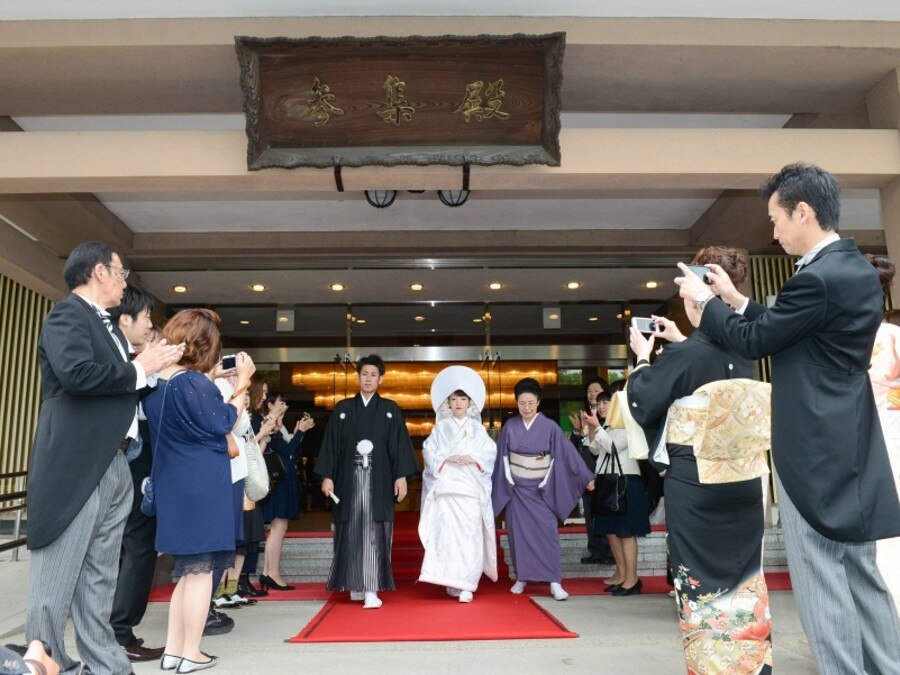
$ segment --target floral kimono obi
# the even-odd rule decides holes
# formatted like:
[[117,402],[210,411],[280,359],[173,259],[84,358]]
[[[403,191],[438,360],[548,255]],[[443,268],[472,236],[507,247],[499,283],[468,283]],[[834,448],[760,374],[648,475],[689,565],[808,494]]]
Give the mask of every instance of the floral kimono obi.
[[679,399],[669,408],[664,437],[667,444],[693,446],[700,483],[721,483],[738,482],[760,477],[769,473],[767,455],[771,445],[771,385],[748,379],[717,380],[698,388],[693,395]]

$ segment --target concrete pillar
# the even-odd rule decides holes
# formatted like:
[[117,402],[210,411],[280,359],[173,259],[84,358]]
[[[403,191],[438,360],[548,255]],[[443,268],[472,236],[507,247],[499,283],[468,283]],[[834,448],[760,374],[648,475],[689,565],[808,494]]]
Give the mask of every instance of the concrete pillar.
[[[874,129],[894,129],[900,133],[900,71],[894,70],[879,82],[868,94],[866,98],[870,127]],[[883,224],[888,257],[900,267],[900,178],[896,178],[880,190]],[[892,293],[893,306],[897,307],[900,300],[900,289],[896,281]]]

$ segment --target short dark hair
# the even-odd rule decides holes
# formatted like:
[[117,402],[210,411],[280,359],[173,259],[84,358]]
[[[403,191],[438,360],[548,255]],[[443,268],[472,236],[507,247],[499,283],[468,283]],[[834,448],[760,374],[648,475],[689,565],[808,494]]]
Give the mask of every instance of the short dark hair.
[[608,391],[604,390],[597,396],[597,402],[604,401],[610,401],[611,399],[611,395]]
[[166,324],[163,330],[163,336],[169,344],[175,345],[185,342],[185,350],[179,364],[189,369],[205,373],[210,372],[219,360],[221,355],[221,338],[219,328],[221,321],[219,315],[212,310],[201,308],[180,310]]
[[779,173],[771,177],[759,190],[761,195],[767,199],[777,192],[777,203],[791,215],[799,202],[805,202],[812,208],[822,229],[838,232],[841,206],[840,197],[840,186],[836,178],[830,173],[816,166],[803,163],[794,163],[785,166]]
[[584,384],[585,390],[591,385],[595,383],[600,385],[602,392],[607,392],[609,388],[609,384],[605,379],[598,376],[594,376],[587,380],[588,381]]
[[65,283],[70,290],[89,282],[94,267],[98,264],[109,266],[112,262],[112,255],[116,252],[108,244],[98,241],[88,241],[80,244],[73,249],[67,258],[63,271]]
[[875,269],[878,275],[879,282],[882,287],[883,292],[887,293],[892,285],[892,281],[896,272],[895,266],[887,256],[871,254],[865,254],[866,259]]
[[611,395],[620,391],[624,389],[626,384],[626,377],[621,379],[617,380],[610,385],[610,389],[609,393]]
[[139,314],[144,311],[152,312],[154,307],[155,302],[154,298],[151,294],[140,287],[132,285],[127,285],[123,294],[122,300],[118,306],[109,310],[110,320],[116,324],[122,315],[130,316],[132,320],[136,320]]
[[539,383],[533,378],[530,377],[519,380],[514,387],[514,393],[516,400],[524,393],[533,393],[540,401],[542,398],[542,391]]
[[691,264],[700,265],[706,265],[710,263],[720,265],[735,286],[740,286],[746,281],[748,274],[748,264],[746,255],[736,249],[718,246],[710,246],[702,249],[695,254]]
[[284,400],[284,396],[281,392],[274,390],[270,390],[265,397],[263,405],[266,413],[268,410],[268,406],[273,405],[280,399]]
[[358,362],[356,367],[357,373],[360,373],[363,367],[368,365],[370,366],[374,366],[378,369],[380,377],[383,377],[385,373],[385,364],[383,358],[376,354],[369,354],[369,355],[361,358]]

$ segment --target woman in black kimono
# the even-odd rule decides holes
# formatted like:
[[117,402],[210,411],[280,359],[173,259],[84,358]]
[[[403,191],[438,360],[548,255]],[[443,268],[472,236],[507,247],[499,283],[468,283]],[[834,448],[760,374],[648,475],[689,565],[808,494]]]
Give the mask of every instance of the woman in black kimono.
[[[688,672],[770,673],[771,669],[771,623],[766,586],[761,566],[764,517],[762,482],[760,477],[728,483],[703,483],[700,479],[693,446],[667,442],[675,436],[671,422],[665,444],[661,446],[661,436],[667,432],[667,413],[675,400],[690,396],[700,387],[714,381],[741,378],[756,379],[755,364],[731,352],[697,329],[688,339],[666,346],[651,367],[649,363],[654,341],[631,328],[630,342],[638,360],[627,386],[628,411],[645,432],[652,464],[666,473],[666,509],[668,541]],[[747,277],[746,259],[734,249],[711,247],[699,251],[692,264],[718,264],[738,287]],[[684,301],[689,320],[700,316],[692,301]],[[679,338],[675,326],[666,320],[666,337]]]

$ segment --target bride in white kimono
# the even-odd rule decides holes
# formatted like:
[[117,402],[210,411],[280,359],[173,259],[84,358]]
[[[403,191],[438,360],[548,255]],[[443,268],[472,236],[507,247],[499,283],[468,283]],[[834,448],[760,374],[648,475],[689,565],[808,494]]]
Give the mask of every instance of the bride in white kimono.
[[494,518],[491,499],[491,478],[496,455],[496,445],[483,427],[480,414],[486,396],[482,378],[472,369],[462,366],[450,366],[439,373],[431,387],[432,403],[436,413],[436,424],[423,446],[424,465],[422,503],[418,530],[425,552],[419,581],[445,586],[450,595],[465,603],[472,601],[482,573],[493,581],[497,581],[497,556]]

